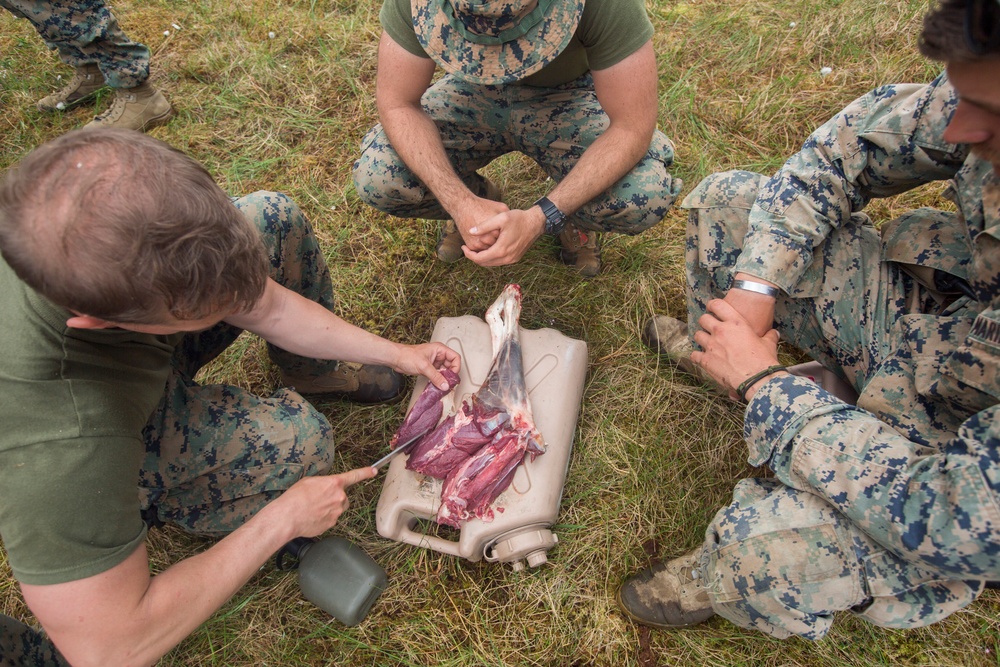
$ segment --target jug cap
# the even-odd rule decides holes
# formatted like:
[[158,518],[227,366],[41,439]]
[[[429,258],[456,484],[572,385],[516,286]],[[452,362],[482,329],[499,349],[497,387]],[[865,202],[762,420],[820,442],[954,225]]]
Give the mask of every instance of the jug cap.
[[526,558],[529,566],[534,568],[547,562],[546,552],[558,543],[558,537],[547,528],[540,528],[536,527],[514,533],[501,536],[499,540],[484,550],[484,555],[488,561],[494,561],[505,562],[514,564],[517,571],[524,567],[519,567],[521,559]]

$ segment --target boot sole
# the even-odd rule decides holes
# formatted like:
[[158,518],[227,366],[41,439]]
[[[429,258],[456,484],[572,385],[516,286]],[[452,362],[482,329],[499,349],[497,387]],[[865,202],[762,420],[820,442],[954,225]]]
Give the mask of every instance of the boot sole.
[[140,131],[144,132],[149,129],[166,124],[175,114],[172,107],[164,113],[152,118],[145,122],[140,129]]
[[99,89],[70,102],[65,102],[63,108],[61,109],[56,106],[44,106],[39,103],[35,104],[36,109],[43,112],[50,113],[65,111],[84,103],[91,101],[98,95]]

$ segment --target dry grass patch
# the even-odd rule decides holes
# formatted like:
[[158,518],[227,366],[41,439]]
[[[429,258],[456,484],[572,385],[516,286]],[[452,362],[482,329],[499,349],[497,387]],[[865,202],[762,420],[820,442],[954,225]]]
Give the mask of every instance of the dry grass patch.
[[[655,312],[684,318],[684,212],[673,209],[659,226],[636,238],[606,237],[604,273],[584,281],[559,266],[553,242],[542,239],[517,266],[486,271],[465,262],[445,267],[432,258],[437,222],[389,218],[360,204],[349,174],[363,134],[376,122],[374,88],[378,1],[247,0],[190,2],[113,1],[125,31],[154,49],[154,79],[177,107],[178,118],[152,133],[203,161],[231,194],[269,188],[288,192],[310,216],[331,265],[339,314],[372,331],[406,342],[426,341],[438,316],[481,315],[506,282],[520,282],[525,292],[523,327],[551,327],[588,342],[590,367],[558,525],[559,543],[546,567],[517,574],[505,566],[468,562],[380,539],[373,526],[380,481],[352,489],[352,509],[334,532],[361,544],[389,573],[390,586],[361,626],[346,629],[300,598],[294,576],[266,566],[227,605],[162,661],[162,665],[552,665],[719,665],[996,665],[1000,608],[993,594],[934,627],[906,632],[878,629],[843,614],[825,642],[778,641],[714,620],[693,631],[653,633],[627,622],[613,607],[617,583],[653,558],[680,554],[696,545],[713,513],[727,502],[737,479],[764,473],[746,465],[739,408],[658,361],[638,340],[643,322]],[[919,58],[913,44],[925,0],[760,0],[756,2],[650,0],[660,74],[660,126],[678,148],[674,174],[685,180],[685,194],[707,173],[736,168],[772,172],[819,125],[853,98],[881,83],[931,80],[939,67]],[[45,50],[29,25],[0,13],[0,168],[12,164],[33,146],[86,122],[92,106],[46,116],[32,106],[70,72]],[[333,403],[320,406],[337,430],[336,468],[360,467],[374,459],[402,418],[403,405],[367,407]],[[247,335],[206,371],[205,377],[269,394],[278,379],[261,343]],[[548,189],[540,169],[521,156],[508,156],[487,168],[512,206],[528,204]],[[150,534],[151,562],[156,571],[210,544],[169,528]],[[941,205],[941,186],[931,186],[869,207],[876,223],[919,205]],[[0,559],[0,608],[7,614],[26,615],[5,560]]]

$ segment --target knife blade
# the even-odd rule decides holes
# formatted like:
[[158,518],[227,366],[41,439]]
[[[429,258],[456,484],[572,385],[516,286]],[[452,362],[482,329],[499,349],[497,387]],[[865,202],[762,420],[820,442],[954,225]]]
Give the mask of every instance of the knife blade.
[[387,454],[369,466],[376,469],[380,468],[389,462],[393,458],[407,449],[426,434],[420,434],[405,442],[404,444],[393,449]]

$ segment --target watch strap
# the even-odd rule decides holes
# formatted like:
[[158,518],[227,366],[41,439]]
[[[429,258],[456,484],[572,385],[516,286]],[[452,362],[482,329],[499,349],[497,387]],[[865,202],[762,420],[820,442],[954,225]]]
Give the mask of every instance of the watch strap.
[[540,207],[546,219],[544,229],[545,234],[555,235],[559,234],[565,226],[567,216],[553,203],[548,198],[543,196],[537,200],[534,204]]

